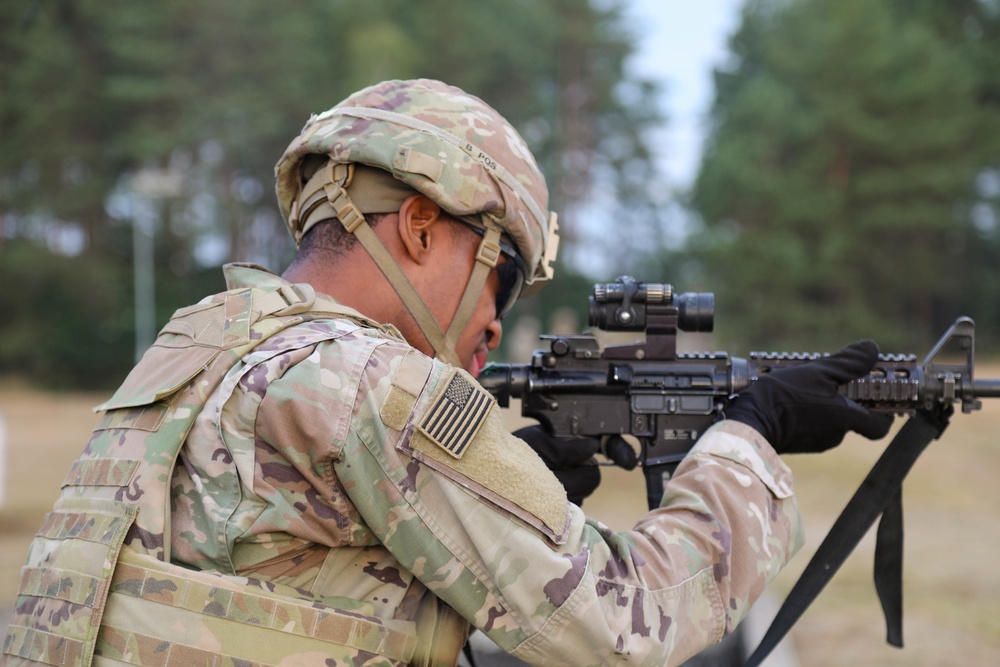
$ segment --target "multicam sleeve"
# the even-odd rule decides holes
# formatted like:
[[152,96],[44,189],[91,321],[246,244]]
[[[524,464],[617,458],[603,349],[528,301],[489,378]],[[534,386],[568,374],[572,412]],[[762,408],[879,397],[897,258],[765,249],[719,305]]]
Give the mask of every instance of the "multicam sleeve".
[[[799,546],[799,521],[788,470],[756,432],[735,422],[712,428],[678,469],[661,506],[642,519],[632,531],[614,532],[588,518],[567,500],[557,481],[527,445],[506,432],[497,406],[468,375],[412,352],[395,361],[395,374],[378,373],[379,382],[362,382],[350,439],[336,469],[349,495],[376,535],[407,569],[505,650],[535,665],[582,665],[620,663],[659,665],[676,664],[718,640],[741,620],[749,606]],[[370,362],[386,367],[376,354]]]

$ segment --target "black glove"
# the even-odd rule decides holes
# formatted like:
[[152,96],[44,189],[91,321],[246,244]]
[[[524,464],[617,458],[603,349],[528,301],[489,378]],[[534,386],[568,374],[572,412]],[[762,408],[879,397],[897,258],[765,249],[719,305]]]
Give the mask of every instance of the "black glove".
[[513,435],[525,441],[541,458],[563,485],[571,502],[581,506],[584,499],[593,493],[600,483],[600,470],[593,457],[600,449],[600,441],[590,438],[564,438],[551,435],[540,424],[516,430]]
[[838,445],[850,429],[872,440],[886,436],[893,419],[892,415],[875,413],[838,394],[838,386],[867,374],[878,360],[878,345],[872,341],[860,341],[830,356],[809,361],[794,367],[778,370],[764,376],[740,393],[725,411],[726,418],[749,425],[762,434],[779,454],[821,452]]

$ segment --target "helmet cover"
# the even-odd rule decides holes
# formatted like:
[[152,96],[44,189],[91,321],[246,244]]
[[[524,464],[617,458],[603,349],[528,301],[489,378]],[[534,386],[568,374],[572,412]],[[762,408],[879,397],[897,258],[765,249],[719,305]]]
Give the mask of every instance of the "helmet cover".
[[276,189],[281,212],[297,245],[305,231],[295,206],[306,181],[316,170],[303,171],[303,162],[311,155],[326,155],[333,163],[366,165],[385,170],[408,187],[427,196],[453,217],[478,220],[482,226],[497,228],[512,240],[530,272],[525,278],[531,293],[550,279],[558,243],[555,215],[548,212],[548,192],[544,179],[524,140],[498,112],[475,96],[436,80],[387,81],[361,90],[328,111],[312,117],[276,164]]

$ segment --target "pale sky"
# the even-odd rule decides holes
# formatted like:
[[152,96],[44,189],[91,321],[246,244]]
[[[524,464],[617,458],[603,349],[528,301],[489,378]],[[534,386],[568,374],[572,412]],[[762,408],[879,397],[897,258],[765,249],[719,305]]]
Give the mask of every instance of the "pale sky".
[[658,141],[662,141],[663,165],[672,185],[683,189],[689,186],[697,171],[706,114],[713,97],[712,69],[724,61],[729,37],[738,25],[740,10],[745,0],[631,0],[631,14],[634,25],[645,31],[635,64],[639,72],[662,82],[666,92],[664,99],[668,124]]
[[[662,128],[646,137],[651,144],[666,180],[665,184],[652,182],[651,186],[664,196],[665,232],[667,242],[682,243],[690,228],[690,213],[677,204],[673,193],[690,189],[698,170],[708,110],[714,95],[712,70],[724,62],[728,51],[728,39],[738,26],[741,9],[745,0],[628,0],[628,19],[639,35],[638,53],[631,64],[641,76],[659,82],[664,92],[662,97],[663,111],[667,121]],[[607,226],[618,214],[617,204],[609,200],[598,182],[591,187],[591,202],[578,213],[576,232],[578,243],[562,251],[565,260],[591,276],[608,275],[622,268],[614,266],[618,259],[601,250],[607,241]]]

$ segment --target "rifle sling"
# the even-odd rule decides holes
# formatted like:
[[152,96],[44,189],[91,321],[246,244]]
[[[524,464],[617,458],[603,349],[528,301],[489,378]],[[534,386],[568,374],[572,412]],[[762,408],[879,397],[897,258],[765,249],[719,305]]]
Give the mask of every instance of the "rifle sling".
[[949,405],[938,411],[920,410],[906,422],[879,459],[848,503],[787,597],[760,643],[746,663],[744,667],[758,667],[787,633],[834,575],[880,514],[882,518],[877,534],[874,573],[876,587],[887,622],[887,641],[894,646],[902,647],[902,558],[903,534],[901,489],[903,481],[913,465],[930,442],[940,436],[948,425],[952,409]]
[[877,530],[874,560],[874,583],[885,616],[887,633],[886,640],[889,644],[901,648],[903,644],[902,632],[903,522],[902,494],[899,488],[885,507]]

